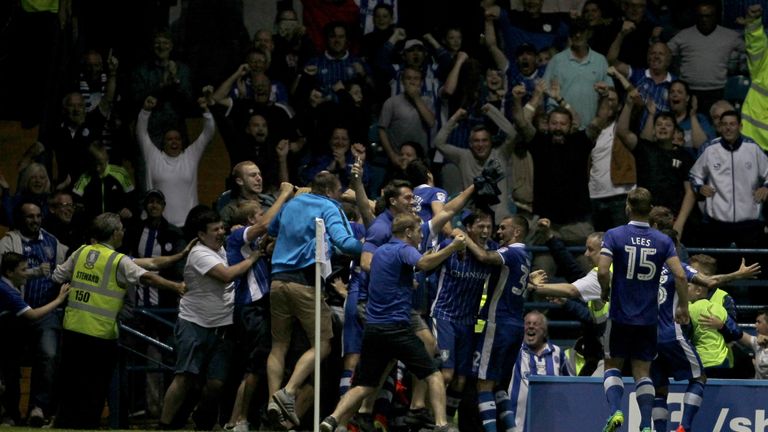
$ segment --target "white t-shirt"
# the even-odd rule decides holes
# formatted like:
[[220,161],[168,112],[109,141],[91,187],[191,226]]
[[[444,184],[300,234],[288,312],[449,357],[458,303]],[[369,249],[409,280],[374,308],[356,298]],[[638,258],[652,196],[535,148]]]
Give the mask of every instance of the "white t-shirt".
[[597,269],[592,269],[588,274],[572,283],[578,290],[582,299],[586,302],[594,300],[599,300],[601,297],[601,288],[597,276]]
[[163,215],[171,224],[179,227],[183,226],[188,212],[198,204],[198,165],[207,147],[212,141],[215,131],[215,124],[211,113],[203,113],[203,130],[198,138],[177,157],[172,157],[159,150],[151,140],[147,131],[150,112],[143,110],[139,114],[136,127],[138,139],[146,166],[146,189],[160,189],[166,197],[166,207]]
[[187,291],[181,299],[179,307],[179,318],[186,320],[207,328],[217,327],[232,324],[233,320],[234,300],[234,282],[223,283],[205,274],[218,264],[227,265],[225,249],[220,248],[217,252],[204,245],[196,244],[190,252],[183,273]]

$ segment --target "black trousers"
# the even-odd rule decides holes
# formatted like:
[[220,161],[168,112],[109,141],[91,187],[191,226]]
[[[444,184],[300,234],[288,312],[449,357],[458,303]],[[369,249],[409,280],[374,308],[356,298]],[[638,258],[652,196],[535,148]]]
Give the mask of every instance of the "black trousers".
[[117,340],[106,340],[67,330],[63,330],[61,366],[59,376],[59,412],[56,418],[55,427],[69,429],[99,429],[101,418],[113,373],[117,360],[118,349]]

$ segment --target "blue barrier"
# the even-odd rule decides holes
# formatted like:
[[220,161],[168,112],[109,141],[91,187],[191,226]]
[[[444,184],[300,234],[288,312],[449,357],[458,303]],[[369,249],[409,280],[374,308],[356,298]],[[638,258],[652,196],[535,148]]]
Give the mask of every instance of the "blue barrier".
[[[527,406],[527,432],[568,430],[591,431],[600,431],[610,413],[604,394],[602,379],[589,377],[567,377],[531,376]],[[703,403],[693,425],[694,430],[701,431],[768,432],[768,418],[765,413],[768,406],[768,381],[752,380],[724,380],[712,379],[707,382]],[[639,411],[635,400],[634,385],[632,379],[624,378],[625,392],[622,404],[626,422],[621,431],[639,431]],[[675,431],[682,416],[683,397],[687,382],[671,384],[668,401],[671,420],[668,426],[670,431]]]

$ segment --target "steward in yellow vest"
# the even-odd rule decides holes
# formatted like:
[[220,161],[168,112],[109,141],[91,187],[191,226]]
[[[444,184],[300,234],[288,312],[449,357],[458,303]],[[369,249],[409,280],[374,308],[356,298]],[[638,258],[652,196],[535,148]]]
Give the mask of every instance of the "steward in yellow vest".
[[116,268],[125,256],[103,244],[83,246],[73,254],[75,265],[72,277],[71,286],[63,324],[65,329],[104,339],[117,339],[118,334],[117,325],[117,317],[123,305],[123,301],[126,290],[117,283]]
[[[65,312],[61,364],[61,407],[54,427],[70,429],[99,429],[101,416],[112,376],[118,357],[117,336],[117,317],[122,308],[126,291],[140,282],[180,292],[184,292],[184,284],[169,281],[141,267],[135,262],[114,250],[122,244],[124,230],[119,215],[112,213],[103,213],[94,219],[92,233],[95,243],[80,248],[54,270],[53,281],[60,282],[72,281]],[[151,270],[158,270],[158,264],[170,264],[184,255],[178,254],[172,258],[166,257],[162,260],[144,259],[143,264]]]

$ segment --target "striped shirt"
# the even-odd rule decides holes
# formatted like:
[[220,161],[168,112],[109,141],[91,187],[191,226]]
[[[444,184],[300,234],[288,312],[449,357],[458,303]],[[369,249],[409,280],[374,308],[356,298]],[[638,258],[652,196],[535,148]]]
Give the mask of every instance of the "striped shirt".
[[[56,268],[57,262],[58,239],[41,228],[38,238],[34,239],[29,239],[22,236],[22,249],[21,253],[27,258],[27,264],[30,269],[35,269],[44,263],[50,263],[51,272]],[[33,308],[37,308],[47,304],[56,298],[59,292],[49,274],[42,276],[38,275],[30,277],[25,284],[23,292],[24,300]]]
[[335,92],[331,89],[335,83],[340,81],[346,83],[355,78],[356,73],[353,65],[357,63],[364,65],[363,60],[353,55],[348,52],[339,58],[332,58],[327,52],[308,61],[306,66],[317,66],[318,68],[315,78],[323,94],[328,95],[335,96]]
[[[436,297],[431,309],[431,317],[460,324],[471,324],[475,322],[484,288],[492,273],[493,267],[482,263],[471,253],[463,252],[464,253],[455,252],[444,262],[439,271]],[[486,245],[487,249],[494,250],[498,248],[498,244],[490,240]],[[449,245],[452,240],[445,240],[440,245],[440,249]]]
[[[247,305],[260,299],[269,293],[270,285],[270,271],[268,261],[264,258],[260,258],[246,273],[235,281],[235,295],[234,302],[238,305]],[[254,251],[258,248],[259,238],[251,242],[246,242],[246,235],[251,226],[238,228],[231,233],[226,242],[227,260],[229,266],[235,265],[243,261]]]
[[[668,99],[669,88],[671,84],[677,77],[668,72],[665,80],[658,84],[651,76],[649,69],[634,68],[630,66],[629,78],[628,79],[636,88],[645,101],[652,99],[656,105],[657,112],[666,112],[670,111],[670,107]],[[643,110],[640,127],[642,129],[648,116],[648,110]]]
[[526,431],[525,422],[526,410],[529,387],[529,376],[569,376],[574,375],[566,359],[565,352],[557,345],[547,342],[545,349],[538,355],[525,344],[523,344],[518,354],[515,364],[512,378],[508,392],[513,404],[512,412],[515,417],[515,426],[513,431],[518,432]]
[[492,274],[488,287],[488,298],[479,316],[489,322],[500,323],[509,323],[523,327],[523,309],[531,263],[530,258],[523,243],[515,243],[497,250],[503,261],[503,265]]
[[101,73],[99,77],[99,87],[91,89],[88,81],[81,72],[79,79],[79,93],[82,95],[85,106],[86,112],[90,112],[99,106],[106,90],[107,77],[107,73]]

